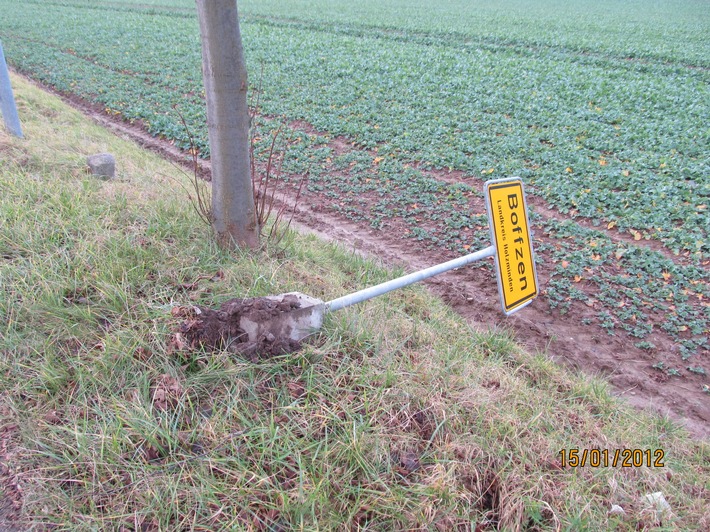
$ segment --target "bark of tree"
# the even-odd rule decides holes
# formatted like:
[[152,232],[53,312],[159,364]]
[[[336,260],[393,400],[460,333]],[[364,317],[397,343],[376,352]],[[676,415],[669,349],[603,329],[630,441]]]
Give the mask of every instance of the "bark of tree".
[[206,93],[208,129],[212,172],[212,223],[218,244],[223,248],[242,247],[256,248],[259,244],[260,230],[256,215],[250,169],[249,110],[247,100],[247,74],[240,32],[236,0],[196,0],[201,34],[203,79]]

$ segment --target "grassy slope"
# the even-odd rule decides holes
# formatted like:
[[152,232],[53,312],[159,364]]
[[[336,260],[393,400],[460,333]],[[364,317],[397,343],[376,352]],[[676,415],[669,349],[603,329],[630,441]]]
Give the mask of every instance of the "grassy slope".
[[[62,528],[138,529],[299,528],[450,528],[478,523],[487,528],[593,529],[661,524],[666,528],[710,527],[708,447],[692,441],[668,420],[644,416],[617,403],[602,381],[570,375],[541,356],[524,353],[502,333],[474,333],[454,313],[419,287],[400,291],[330,317],[321,335],[299,353],[251,364],[226,353],[170,355],[171,305],[195,302],[212,305],[234,296],[252,296],[299,290],[321,297],[334,297],[393,275],[345,251],[312,238],[292,234],[279,248],[248,255],[222,253],[211,242],[174,179],[185,179],[166,162],[94,126],[76,112],[18,78],[13,78],[26,140],[13,139],[0,130],[0,424],[17,426],[10,448],[24,493],[24,519],[29,523],[56,523]],[[560,468],[559,450],[591,447],[664,449],[666,468]],[[108,150],[118,157],[118,180],[104,183],[85,174],[85,155]],[[673,510],[661,517],[638,500],[644,494],[661,491]],[[612,503],[624,507],[626,516],[608,516]]]

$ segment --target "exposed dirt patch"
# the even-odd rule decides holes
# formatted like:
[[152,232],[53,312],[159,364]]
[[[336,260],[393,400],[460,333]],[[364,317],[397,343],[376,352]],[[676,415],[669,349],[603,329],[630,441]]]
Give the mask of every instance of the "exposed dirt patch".
[[277,299],[265,298],[232,299],[223,303],[218,310],[199,306],[189,307],[174,307],[173,315],[186,319],[180,324],[171,344],[176,350],[193,349],[221,350],[225,349],[246,357],[257,360],[262,357],[268,357],[293,352],[300,348],[300,343],[296,340],[275,333],[276,331],[254,329],[252,324],[267,325],[280,319],[285,315],[301,307],[300,302],[295,296],[287,295]]
[[[593,298],[586,304],[580,301],[572,302],[564,315],[552,308],[541,298],[514,315],[506,318],[501,312],[496,283],[489,265],[477,263],[471,266],[444,274],[427,282],[428,286],[463,316],[475,329],[502,328],[512,331],[522,345],[532,351],[544,352],[557,361],[592,374],[605,376],[614,387],[617,394],[637,406],[659,412],[682,422],[695,437],[710,438],[710,396],[700,390],[708,381],[705,375],[687,375],[670,378],[652,367],[654,362],[666,357],[670,363],[678,359],[677,344],[661,333],[654,333],[647,339],[656,346],[653,354],[634,346],[634,340],[625,334],[611,335],[596,325],[588,323],[595,310]],[[333,199],[319,193],[305,190],[295,210],[294,225],[378,259],[387,265],[400,265],[411,271],[427,267],[453,257],[455,253],[403,236],[409,233],[409,226],[399,219],[388,219],[379,231],[349,220],[334,208]],[[183,343],[216,347],[243,337],[226,308],[217,311],[205,309],[203,318],[189,317],[183,334]],[[166,141],[151,137],[137,124],[129,124],[116,117],[109,117],[90,103],[71,97],[69,103],[91,116],[99,123],[178,163],[186,164],[186,155]],[[564,215],[546,205],[543,199],[528,194],[529,204],[544,218],[566,219]],[[256,357],[257,351],[272,354],[284,351],[286,345],[252,345],[238,340],[237,345],[244,343],[242,353]],[[470,177],[460,172],[426,170],[427,174],[439,180],[472,182]],[[539,283],[544,291],[553,273],[554,264],[546,260],[538,266]],[[640,241],[633,244],[654,248],[681,265],[687,261],[682,257],[675,257],[657,241]],[[332,138],[329,144],[335,154],[344,153],[353,146],[347,138]],[[481,197],[470,197],[470,212],[485,212]],[[616,241],[632,242],[632,236],[602,229]],[[551,241],[540,228],[536,228],[535,239],[538,244]],[[292,124],[309,133],[322,134],[307,124],[300,122]],[[200,161],[200,172],[209,176],[209,161]],[[233,311],[236,315],[245,310],[237,305]],[[707,354],[702,354],[702,362],[708,366]],[[656,315],[653,320],[663,320],[663,315]],[[357,199],[368,202],[365,194]],[[420,222],[426,227],[427,219]]]

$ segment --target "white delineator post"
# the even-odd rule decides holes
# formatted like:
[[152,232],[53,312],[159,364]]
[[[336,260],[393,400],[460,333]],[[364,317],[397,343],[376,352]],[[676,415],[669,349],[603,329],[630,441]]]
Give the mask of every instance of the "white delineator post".
[[10,133],[22,139],[23,135],[17,111],[10,81],[8,68],[5,59],[4,52],[0,41],[0,108],[6,127]]

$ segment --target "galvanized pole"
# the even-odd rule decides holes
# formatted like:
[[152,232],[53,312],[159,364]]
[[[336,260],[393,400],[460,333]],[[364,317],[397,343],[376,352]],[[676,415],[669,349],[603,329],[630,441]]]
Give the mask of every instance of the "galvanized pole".
[[370,287],[325,303],[325,310],[332,312],[367,300],[384,294],[393,290],[401,288],[428,278],[483,259],[495,255],[496,249],[493,245],[479,251],[404,276],[372,287]]
[[4,119],[5,124],[10,133],[20,138],[24,138],[22,131],[10,82],[9,74],[1,41],[0,44],[0,111]]

